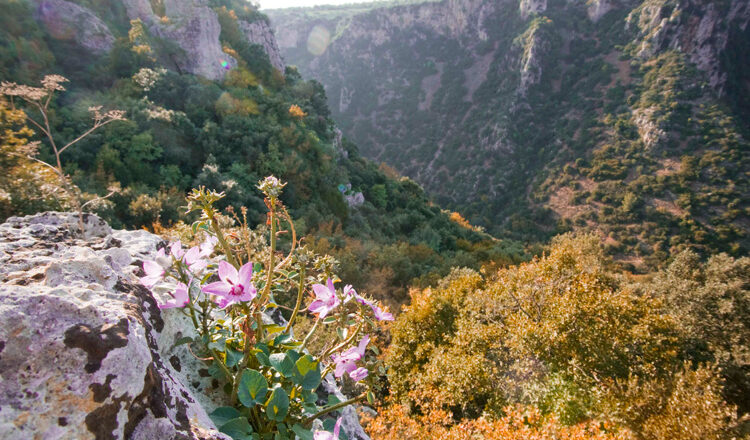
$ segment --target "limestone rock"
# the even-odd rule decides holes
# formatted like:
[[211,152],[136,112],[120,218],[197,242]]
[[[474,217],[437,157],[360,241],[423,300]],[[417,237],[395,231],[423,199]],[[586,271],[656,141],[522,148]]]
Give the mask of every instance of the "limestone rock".
[[529,17],[532,13],[537,14],[543,13],[547,8],[547,0],[521,0],[519,5],[519,9],[521,16],[525,19]]
[[602,18],[606,14],[615,8],[612,0],[589,0],[587,4],[587,13],[590,20],[596,22]]
[[167,359],[159,343],[171,338],[180,324],[173,319],[179,314],[161,314],[151,293],[137,282],[135,277],[142,259],[154,253],[162,240],[144,231],[113,231],[95,215],[86,215],[86,240],[71,232],[77,225],[77,216],[70,214],[47,213],[23,218],[12,218],[0,226],[0,343],[0,438],[91,439],[229,439],[218,432],[199,402],[198,394],[178,371],[177,361]]
[[285,69],[285,65],[272,30],[266,20],[259,20],[249,23],[243,20],[239,20],[239,25],[241,29],[250,43],[261,45],[268,55],[272,66],[283,73]]
[[664,2],[655,2],[645,3],[630,13],[627,24],[636,26],[640,30],[641,42],[639,56],[645,60],[663,50],[678,50],[684,52],[694,64],[708,75],[708,84],[720,94],[724,92],[724,86],[727,80],[727,74],[722,68],[721,57],[729,43],[730,29],[736,28],[744,31],[750,23],[750,4],[745,0],[730,0],[721,4],[714,2],[704,2],[696,0],[680,0],[671,8],[662,7]]
[[[340,411],[340,416],[342,420],[341,428],[350,440],[370,440],[370,438],[366,433],[360,424],[358,414],[355,406],[350,405],[344,408]],[[323,380],[319,389],[324,391],[330,395],[334,396],[340,401],[344,401],[350,398],[345,396],[337,385],[333,375],[329,373]]]
[[34,17],[43,23],[50,35],[57,39],[64,40],[70,40],[94,54],[102,54],[108,52],[113,46],[115,40],[107,25],[90,10],[86,8],[65,0],[40,0]]

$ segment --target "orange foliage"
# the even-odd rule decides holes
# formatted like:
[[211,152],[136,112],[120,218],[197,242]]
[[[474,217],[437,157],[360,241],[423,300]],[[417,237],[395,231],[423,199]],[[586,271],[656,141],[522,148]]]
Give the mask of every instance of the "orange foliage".
[[450,220],[458,224],[467,229],[472,229],[471,225],[460,213],[456,212],[452,212],[450,215]]
[[373,440],[407,439],[414,440],[472,440],[476,439],[495,440],[629,440],[633,438],[628,431],[613,432],[606,423],[589,422],[570,426],[563,426],[556,418],[542,415],[534,407],[505,407],[506,415],[496,420],[481,418],[455,424],[449,412],[434,408],[422,415],[409,415],[407,407],[403,405],[392,405],[379,411],[378,417],[365,421],[367,431]]
[[298,105],[294,104],[290,106],[289,110],[289,114],[293,117],[301,119],[307,116],[307,112],[306,114]]

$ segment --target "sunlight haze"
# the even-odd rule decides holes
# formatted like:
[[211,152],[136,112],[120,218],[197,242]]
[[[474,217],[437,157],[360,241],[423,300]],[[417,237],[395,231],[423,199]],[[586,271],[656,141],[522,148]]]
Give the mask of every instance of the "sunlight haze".
[[259,3],[261,9],[274,9],[296,7],[308,7],[322,5],[338,5],[350,3],[363,3],[372,0],[260,0]]

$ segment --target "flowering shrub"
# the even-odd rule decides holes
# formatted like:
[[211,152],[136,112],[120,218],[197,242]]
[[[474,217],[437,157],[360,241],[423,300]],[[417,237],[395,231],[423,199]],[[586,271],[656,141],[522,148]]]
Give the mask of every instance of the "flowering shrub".
[[[201,231],[207,237],[201,245],[186,250],[178,240],[167,249],[160,250],[155,261],[144,261],[142,283],[157,293],[167,290],[172,298],[159,306],[163,309],[177,308],[189,315],[198,334],[198,338],[184,338],[178,343],[189,343],[211,362],[210,373],[223,382],[231,405],[219,408],[211,414],[220,430],[235,439],[282,439],[298,437],[304,439],[338,439],[341,421],[328,431],[311,429],[314,420],[346,406],[367,399],[374,400],[368,384],[369,371],[378,364],[368,357],[369,333],[375,329],[376,321],[393,320],[391,315],[347,285],[342,290],[335,287],[336,278],[326,257],[316,257],[305,249],[298,249],[293,222],[279,198],[285,185],[273,176],[260,181],[258,188],[264,193],[268,214],[270,245],[260,255],[252,249],[254,245],[245,220],[239,233],[227,233],[214,205],[224,195],[202,189],[194,190],[188,199],[189,211],[200,211],[203,217],[193,225],[193,232]],[[330,374],[341,381],[347,376],[361,393],[348,401],[329,401],[328,405],[320,406],[316,392],[323,378]],[[297,299],[287,322],[273,321],[269,315],[279,309],[274,298],[294,289]],[[292,330],[295,319],[306,310],[316,317],[308,334],[302,339],[295,337]],[[315,333],[326,326],[335,326],[335,339],[326,342],[320,352],[310,349],[308,344]],[[285,258],[277,262],[277,236],[289,232],[278,230],[284,222],[291,231],[291,248]],[[315,299],[304,308],[306,293],[314,292]],[[307,275],[311,265],[315,275]],[[249,261],[253,256],[264,261]],[[219,257],[209,260],[215,252]]]

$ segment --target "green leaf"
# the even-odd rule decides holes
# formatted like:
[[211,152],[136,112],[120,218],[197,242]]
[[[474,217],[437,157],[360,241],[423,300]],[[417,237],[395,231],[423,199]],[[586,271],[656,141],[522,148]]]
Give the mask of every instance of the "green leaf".
[[317,414],[319,410],[318,406],[316,404],[312,403],[303,403],[302,406],[303,410],[307,413],[311,415]]
[[237,365],[241,361],[243,357],[243,352],[227,348],[226,353],[226,365],[229,367],[233,367]]
[[296,424],[292,427],[292,431],[298,436],[300,440],[314,440],[314,435],[312,431],[304,428],[300,425]]
[[266,416],[270,419],[276,421],[282,421],[285,419],[288,412],[290,400],[287,393],[282,387],[276,387],[273,391],[270,397],[266,403]]
[[234,440],[251,440],[254,438],[252,434],[253,430],[247,419],[243,417],[238,417],[227,422],[220,427],[219,431],[228,435]]
[[274,339],[273,345],[277,346],[281,344],[287,343],[293,337],[288,333],[284,333],[279,335]]
[[328,406],[332,406],[337,404],[341,402],[341,401],[339,398],[332,394],[330,394],[329,396],[328,394],[327,404]]
[[[333,433],[336,421],[337,420],[330,418],[328,418],[323,421],[323,425],[324,429],[328,432]],[[348,437],[343,429],[341,429],[339,435],[339,440],[348,440]]]
[[269,347],[265,344],[259,343],[255,345],[255,350],[259,351],[255,355],[258,360],[261,364],[265,366],[271,366],[269,358],[270,354]]
[[310,403],[316,403],[318,399],[318,395],[315,392],[307,390],[302,390],[301,396],[302,396],[303,401]]
[[275,353],[270,356],[270,362],[273,368],[275,369],[285,377],[291,377],[294,371],[295,364],[293,360],[284,353]]
[[337,321],[337,318],[334,316],[331,316],[324,318],[325,319],[321,322],[324,324],[329,324],[333,323]]
[[185,344],[190,343],[191,343],[195,340],[191,337],[181,337],[183,338],[179,338],[173,345],[172,348]]
[[226,341],[224,338],[220,338],[219,340],[212,342],[208,344],[208,348],[222,352],[224,352],[226,348]]
[[265,330],[270,334],[272,334],[279,333],[285,329],[285,327],[274,324],[264,326],[264,330]]
[[301,357],[301,354],[298,352],[296,351],[291,350],[293,351],[287,351],[287,356],[290,357],[296,364],[297,360]]
[[224,371],[219,365],[217,360],[214,360],[208,368],[208,371],[211,376],[217,379],[222,380],[227,379],[226,375]]
[[318,364],[310,355],[305,355],[298,360],[295,364],[296,368],[300,375],[304,376],[305,375],[316,368]]
[[313,390],[318,387],[321,381],[321,375],[318,362],[313,359],[311,355],[305,355],[298,360],[295,364],[295,371],[293,377],[294,382],[301,386],[304,390]]
[[251,408],[258,404],[262,404],[268,391],[268,383],[264,376],[259,371],[247,369],[243,372],[238,390],[238,397],[241,403],[246,407]]
[[240,417],[240,412],[236,408],[230,407],[219,407],[210,414],[209,416],[216,426],[222,426],[231,420]]
[[262,352],[259,352],[255,355],[261,365],[266,366],[271,366],[269,356]]

